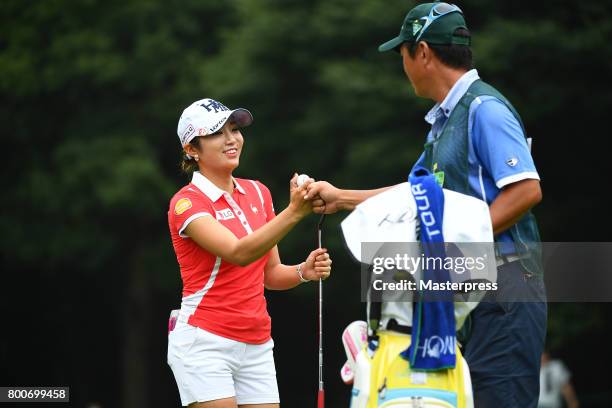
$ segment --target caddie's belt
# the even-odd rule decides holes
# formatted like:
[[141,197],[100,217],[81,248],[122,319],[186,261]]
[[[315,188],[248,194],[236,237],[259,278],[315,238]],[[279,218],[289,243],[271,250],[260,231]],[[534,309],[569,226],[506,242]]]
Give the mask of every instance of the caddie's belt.
[[497,255],[496,258],[496,263],[498,267],[512,262],[518,261],[522,259],[526,258],[530,255],[526,254],[518,254],[514,253],[516,254]]

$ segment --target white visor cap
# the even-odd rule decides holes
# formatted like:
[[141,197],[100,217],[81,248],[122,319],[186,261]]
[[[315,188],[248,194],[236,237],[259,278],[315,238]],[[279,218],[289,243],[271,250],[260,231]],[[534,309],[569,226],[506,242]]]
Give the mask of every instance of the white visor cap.
[[229,118],[239,127],[245,127],[250,125],[253,121],[253,116],[248,110],[241,108],[231,110],[221,103],[212,99],[207,98],[196,101],[186,108],[185,108],[178,122],[177,131],[181,145],[185,147],[194,137],[211,135],[221,129]]

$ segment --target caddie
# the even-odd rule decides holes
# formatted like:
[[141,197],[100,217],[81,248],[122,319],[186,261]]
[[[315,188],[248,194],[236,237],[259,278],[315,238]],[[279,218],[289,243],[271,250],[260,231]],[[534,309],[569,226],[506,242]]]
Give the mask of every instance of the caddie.
[[[451,4],[436,2],[418,5],[408,12],[397,36],[379,47],[380,52],[394,50],[401,55],[404,72],[418,96],[432,100],[436,103],[424,118],[432,126],[426,137],[424,150],[415,165],[429,170],[444,188],[475,197],[487,202],[497,245],[498,291],[489,293],[473,312],[463,337],[463,351],[470,368],[476,407],[537,407],[540,359],[544,343],[546,324],[546,308],[540,252],[538,228],[530,209],[541,201],[540,179],[530,152],[531,140],[527,136],[519,114],[509,101],[495,88],[481,80],[472,60],[471,39],[461,8]],[[333,213],[340,210],[352,210],[364,200],[388,189],[364,190],[339,189],[327,182],[319,181],[309,185],[307,198],[313,200],[313,211],[320,213]]]

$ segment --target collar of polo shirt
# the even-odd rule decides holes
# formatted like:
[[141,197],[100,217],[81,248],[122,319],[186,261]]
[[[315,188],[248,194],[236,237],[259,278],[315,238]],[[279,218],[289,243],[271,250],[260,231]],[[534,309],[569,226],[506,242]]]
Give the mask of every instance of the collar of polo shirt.
[[438,115],[443,114],[448,118],[459,101],[464,95],[472,84],[472,83],[480,78],[477,69],[471,69],[462,75],[455,83],[446,96],[442,103],[436,103],[430,111],[425,115],[425,121],[430,124],[434,123]]
[[[211,201],[215,202],[226,192],[215,185],[207,178],[196,170],[193,174],[192,180],[191,182],[207,196]],[[246,193],[242,186],[232,177],[233,182],[237,191],[242,194],[246,194]]]

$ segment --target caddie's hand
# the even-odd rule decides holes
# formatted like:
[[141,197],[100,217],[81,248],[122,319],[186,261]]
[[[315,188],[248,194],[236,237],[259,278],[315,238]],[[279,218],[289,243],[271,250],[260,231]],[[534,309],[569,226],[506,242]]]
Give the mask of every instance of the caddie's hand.
[[317,182],[309,183],[307,190],[308,192],[305,198],[312,201],[312,207],[314,212],[320,214],[324,213],[327,214],[331,214],[340,210],[338,203],[341,190],[329,183],[324,181],[319,181]]
[[310,179],[301,186],[297,187],[297,180],[298,176],[296,172],[290,181],[290,202],[288,206],[289,209],[297,214],[301,218],[311,213],[312,211],[312,202],[304,198],[307,193],[307,187],[315,180]]
[[302,274],[305,279],[312,280],[327,279],[331,273],[331,267],[332,261],[325,248],[319,248],[311,252],[305,262]]

